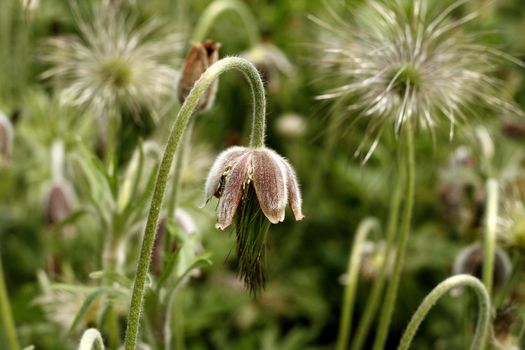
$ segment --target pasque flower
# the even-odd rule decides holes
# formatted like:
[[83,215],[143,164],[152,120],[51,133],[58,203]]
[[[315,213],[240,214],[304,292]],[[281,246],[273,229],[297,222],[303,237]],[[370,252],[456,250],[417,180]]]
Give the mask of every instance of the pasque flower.
[[286,206],[288,202],[297,221],[304,218],[301,207],[301,197],[294,170],[286,160],[274,151],[264,147],[258,148],[250,148],[234,146],[221,153],[213,165],[207,179],[205,189],[205,201],[209,200],[213,196],[219,197],[217,228],[224,229],[231,225],[235,217],[239,273],[249,289],[256,295],[265,285],[264,265],[266,236],[271,223],[277,223],[284,220]]
[[289,203],[296,220],[304,218],[301,207],[301,197],[294,170],[286,160],[274,151],[267,148],[250,148],[234,146],[220,154],[213,165],[207,179],[205,189],[205,201],[209,200],[213,195],[219,198],[218,218],[217,227],[221,229],[227,228],[232,222],[239,204],[247,192],[248,186],[253,185],[261,210],[270,222],[275,224],[284,220],[286,203]]

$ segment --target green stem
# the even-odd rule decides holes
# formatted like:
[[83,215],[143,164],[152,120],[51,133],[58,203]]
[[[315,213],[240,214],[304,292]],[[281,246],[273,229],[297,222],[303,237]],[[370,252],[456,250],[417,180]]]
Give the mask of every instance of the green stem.
[[371,230],[380,230],[380,225],[376,218],[365,218],[360,224],[357,230],[354,240],[351,254],[348,261],[347,272],[347,283],[345,288],[343,304],[339,327],[338,339],[336,349],[339,350],[345,350],[348,345],[349,334],[352,326],[352,319],[354,304],[358,281],[359,269],[361,261],[363,246],[368,235]]
[[103,350],[105,349],[101,335],[99,331],[93,328],[90,328],[84,332],[79,345],[78,350],[90,350],[94,348],[96,350]]
[[7,292],[3,270],[2,263],[0,259],[0,309],[2,320],[1,324],[2,324],[4,329],[4,333],[7,339],[8,345],[8,350],[19,350],[20,346],[17,339],[16,329],[12,314],[12,312]]
[[174,163],[172,179],[172,184],[170,196],[168,203],[168,207],[167,211],[168,219],[172,217],[177,206],[178,198],[178,193],[180,192],[181,184],[182,171],[184,167],[185,161],[189,147],[193,131],[194,125],[194,120],[192,119],[188,124],[187,128],[182,141],[180,145],[177,150]]
[[243,2],[236,0],[218,0],[213,2],[205,9],[196,26],[192,40],[199,42],[203,41],[218,17],[223,13],[229,10],[237,14],[243,23],[251,46],[257,45],[260,41],[259,29],[258,29],[256,20],[247,6]]
[[496,228],[498,211],[498,185],[497,180],[491,178],[487,180],[486,190],[487,192],[486,213],[486,217],[484,241],[484,247],[483,278],[483,282],[490,296],[492,294],[493,280],[493,276],[495,253]]
[[137,341],[146,281],[149,268],[152,250],[155,239],[159,217],[168,178],[175,152],[190,118],[193,114],[200,98],[206,91],[213,81],[226,71],[234,69],[242,72],[250,83],[254,99],[253,126],[251,137],[251,145],[255,147],[263,147],[265,131],[265,108],[266,104],[263,83],[256,68],[247,60],[237,57],[228,57],[218,61],[205,71],[196,83],[180,109],[171,131],[159,168],[147,220],[136,273],[133,289],[125,339],[125,350],[135,350]]
[[408,325],[406,330],[401,339],[398,350],[408,350],[413,338],[422,322],[435,303],[445,294],[452,289],[459,286],[464,286],[472,288],[475,292],[478,298],[479,314],[476,329],[473,340],[471,344],[471,350],[476,350],[483,349],[486,339],[490,323],[490,298],[488,292],[483,284],[476,278],[472,276],[463,274],[450,277],[442,282],[433,289],[431,293],[427,295],[414,314]]
[[373,320],[379,306],[380,299],[386,279],[387,272],[390,264],[390,256],[392,255],[395,236],[399,218],[399,212],[403,187],[401,178],[399,178],[397,186],[395,186],[391,199],[386,238],[386,244],[385,257],[378,276],[375,280],[363,314],[361,318],[353,341],[351,345],[351,350],[361,350],[363,347],[369,332]]
[[380,315],[378,330],[374,343],[373,350],[380,350],[384,349],[388,333],[388,329],[390,325],[395,306],[402,269],[411,222],[414,199],[415,171],[413,129],[409,119],[406,124],[406,157],[404,158],[406,162],[406,195],[401,222],[400,234],[397,241],[396,254],[393,271],[392,278],[388,287]]

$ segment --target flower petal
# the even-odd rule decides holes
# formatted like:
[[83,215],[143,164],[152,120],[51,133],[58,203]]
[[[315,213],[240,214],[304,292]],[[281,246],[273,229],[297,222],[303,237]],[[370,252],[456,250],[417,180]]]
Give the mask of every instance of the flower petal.
[[249,169],[251,164],[252,155],[251,151],[237,157],[237,161],[232,166],[230,174],[227,175],[223,193],[220,198],[217,213],[217,222],[216,227],[223,230],[231,224],[234,216],[243,194],[244,186],[248,177]]
[[269,149],[253,150],[253,181],[259,203],[264,214],[274,224],[284,220],[285,208],[287,201],[287,180],[285,164],[281,156]]
[[203,200],[200,207],[204,207],[209,200],[217,191],[225,171],[234,164],[239,156],[248,151],[248,148],[235,146],[229,148],[221,153],[219,155],[213,164],[208,175],[205,185],[205,191]]
[[286,167],[287,181],[288,201],[295,218],[297,221],[301,220],[305,217],[302,212],[302,200],[300,191],[298,183],[294,169],[291,166],[284,158],[283,161]]

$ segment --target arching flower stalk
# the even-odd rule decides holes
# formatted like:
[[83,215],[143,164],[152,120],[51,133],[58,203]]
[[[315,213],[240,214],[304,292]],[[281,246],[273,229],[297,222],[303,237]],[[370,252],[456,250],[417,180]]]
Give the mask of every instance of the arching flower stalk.
[[[246,151],[244,158],[263,159],[270,151],[264,148],[266,103],[264,89],[261,79],[255,67],[245,59],[232,57],[219,60],[205,71],[190,92],[180,110],[171,130],[159,168],[148,215],[135,278],[134,282],[125,340],[125,350],[132,350],[136,348],[146,282],[156,235],[159,218],[170,170],[177,147],[179,145],[189,121],[199,105],[199,100],[206,92],[214,81],[223,73],[230,70],[237,70],[242,72],[248,81],[252,91],[254,109],[253,116],[252,130],[250,140],[250,149]],[[284,206],[280,202],[271,208],[277,219],[282,219],[282,212]],[[280,181],[288,186],[286,171],[281,160],[277,167],[281,168]],[[253,205],[255,197],[252,193],[250,201],[242,201],[252,208],[257,208]],[[277,183],[278,178],[272,178],[270,174],[260,174],[265,179],[270,179]],[[267,199],[273,198],[270,193],[265,195]],[[224,196],[230,196],[224,187]],[[230,179],[225,178],[227,185]],[[258,152],[266,155],[261,157]],[[254,213],[253,209],[247,212]]]
[[408,350],[413,339],[420,325],[430,310],[441,297],[454,288],[463,287],[469,287],[474,291],[478,300],[478,306],[479,314],[475,334],[470,347],[471,350],[477,350],[484,349],[489,331],[491,315],[491,304],[489,295],[484,285],[475,277],[468,275],[458,275],[448,278],[435,287],[424,299],[412,317],[399,343],[398,350]]

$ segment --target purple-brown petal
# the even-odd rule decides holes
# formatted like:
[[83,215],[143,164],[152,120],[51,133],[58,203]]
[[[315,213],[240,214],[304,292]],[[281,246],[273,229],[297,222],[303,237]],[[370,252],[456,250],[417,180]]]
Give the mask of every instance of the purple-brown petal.
[[294,170],[288,162],[284,159],[283,159],[287,172],[287,184],[288,198],[289,204],[296,220],[301,220],[305,217],[302,212],[302,200],[296,175]]
[[285,208],[287,201],[287,192],[286,169],[281,157],[276,152],[267,149],[253,151],[253,181],[260,207],[269,221],[275,224],[284,220]]
[[202,208],[207,202],[217,191],[223,176],[228,167],[231,167],[238,160],[236,159],[249,150],[244,147],[233,146],[219,154],[212,166],[206,180],[205,187],[205,191],[204,198],[201,204]]
[[247,179],[253,153],[249,152],[248,153],[241,155],[233,165],[229,174],[227,175],[222,195],[219,200],[219,204],[217,212],[217,222],[216,227],[223,230],[231,224],[234,216],[243,194],[245,184]]

